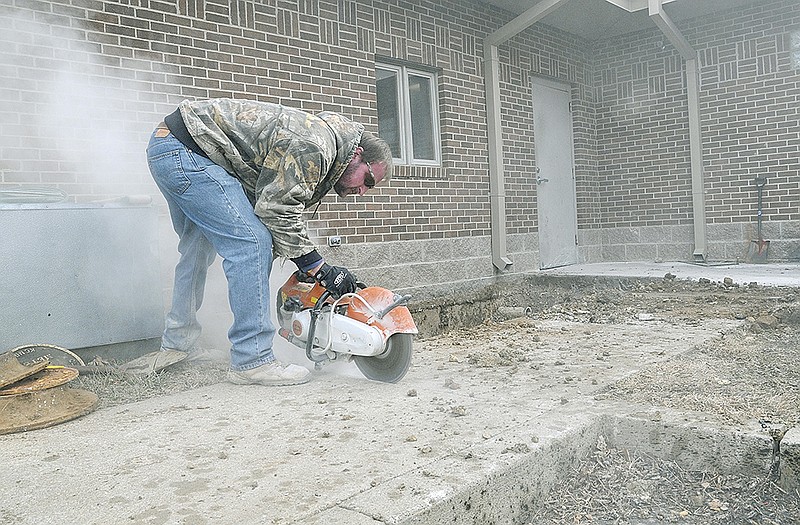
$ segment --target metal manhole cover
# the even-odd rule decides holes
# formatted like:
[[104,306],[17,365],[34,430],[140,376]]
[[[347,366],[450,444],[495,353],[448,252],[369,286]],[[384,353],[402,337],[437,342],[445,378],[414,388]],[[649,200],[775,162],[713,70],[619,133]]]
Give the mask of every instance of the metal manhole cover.
[[80,356],[65,348],[56,345],[48,344],[27,344],[15,348],[11,350],[20,363],[25,365],[29,365],[49,360],[50,365],[57,365],[70,367],[81,366],[85,366],[85,363]]

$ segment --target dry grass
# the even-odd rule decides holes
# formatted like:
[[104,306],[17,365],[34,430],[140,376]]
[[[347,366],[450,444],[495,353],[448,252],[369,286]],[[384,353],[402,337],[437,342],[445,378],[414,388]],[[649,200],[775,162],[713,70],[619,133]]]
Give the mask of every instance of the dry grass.
[[213,363],[194,364],[190,363],[179,363],[155,374],[143,375],[134,375],[111,370],[89,374],[82,374],[69,385],[89,390],[98,395],[99,399],[98,409],[131,403],[154,397],[164,396],[224,381],[228,365]]

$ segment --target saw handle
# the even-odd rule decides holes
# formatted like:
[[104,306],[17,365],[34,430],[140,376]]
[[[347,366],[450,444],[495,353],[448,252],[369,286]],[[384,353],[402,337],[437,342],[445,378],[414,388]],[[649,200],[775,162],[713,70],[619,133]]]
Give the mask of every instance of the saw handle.
[[326,289],[321,295],[310,312],[310,316],[309,331],[306,343],[306,357],[313,362],[318,362],[313,357],[312,351],[313,347],[313,341],[315,333],[317,320],[322,307],[332,294]]
[[383,319],[384,315],[385,316],[396,307],[406,305],[410,299],[412,295],[407,295],[401,296],[396,294],[394,301],[386,307],[380,311],[376,313],[375,317],[378,319]]

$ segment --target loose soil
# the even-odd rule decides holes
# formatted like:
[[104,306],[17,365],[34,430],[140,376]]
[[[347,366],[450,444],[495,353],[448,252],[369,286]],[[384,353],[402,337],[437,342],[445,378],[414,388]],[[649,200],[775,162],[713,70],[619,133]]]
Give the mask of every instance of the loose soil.
[[[800,308],[797,289],[736,285],[731,282],[677,281],[668,274],[664,279],[600,281],[581,285],[549,284],[530,290],[525,301],[511,297],[503,307],[531,307],[530,317],[503,319],[495,308],[479,326],[459,328],[418,342],[424,351],[452,357],[468,368],[535,366],[541,326],[551,323],[581,327],[589,334],[595,326],[619,325],[618,340],[607,340],[595,350],[599,361],[614,366],[614,345],[624,339],[626,325],[651,322],[668,323],[679,333],[708,320],[726,320],[737,327],[720,331],[718,337],[671,358],[656,361],[632,375],[606,385],[597,385],[588,368],[574,367],[563,381],[587,385],[597,400],[611,399],[702,414],[732,429],[759,425],[766,431],[779,433],[800,423]],[[673,463],[610,448],[600,441],[594,453],[577,467],[525,523],[561,523],[632,524],[671,523],[800,524],[800,494],[784,492],[769,478],[738,478],[711,472],[690,472]],[[85,375],[72,382],[98,394],[101,408],[195,388],[224,380],[224,364],[197,365],[181,363],[155,376],[131,376],[115,373]],[[569,355],[573,332],[565,330],[561,354]]]
[[623,524],[648,525],[675,523],[698,525],[723,524],[739,524],[786,525],[800,523],[800,498],[797,493],[787,493],[767,477],[749,477],[688,470],[673,462],[607,447],[601,438],[594,452],[580,464],[566,481],[551,492],[546,500],[525,523],[530,525],[591,523],[597,525]]

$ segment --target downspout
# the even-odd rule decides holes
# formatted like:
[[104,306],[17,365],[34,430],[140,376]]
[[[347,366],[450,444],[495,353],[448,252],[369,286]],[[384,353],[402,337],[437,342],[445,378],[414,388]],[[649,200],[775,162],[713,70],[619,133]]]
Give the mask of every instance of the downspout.
[[699,76],[698,55],[671,20],[663,10],[663,0],[649,0],[649,16],[661,30],[669,41],[673,44],[685,61],[687,80],[690,150],[693,206],[694,236],[695,245],[693,255],[695,262],[706,262],[707,251],[706,230],[706,215],[703,164],[702,159],[702,139],[700,125],[699,92]]
[[507,256],[506,233],[505,189],[503,169],[502,138],[498,46],[502,44],[568,1],[569,0],[543,0],[486,37],[484,41],[484,70],[486,102],[490,190],[492,264],[501,272],[506,271],[514,262]]

